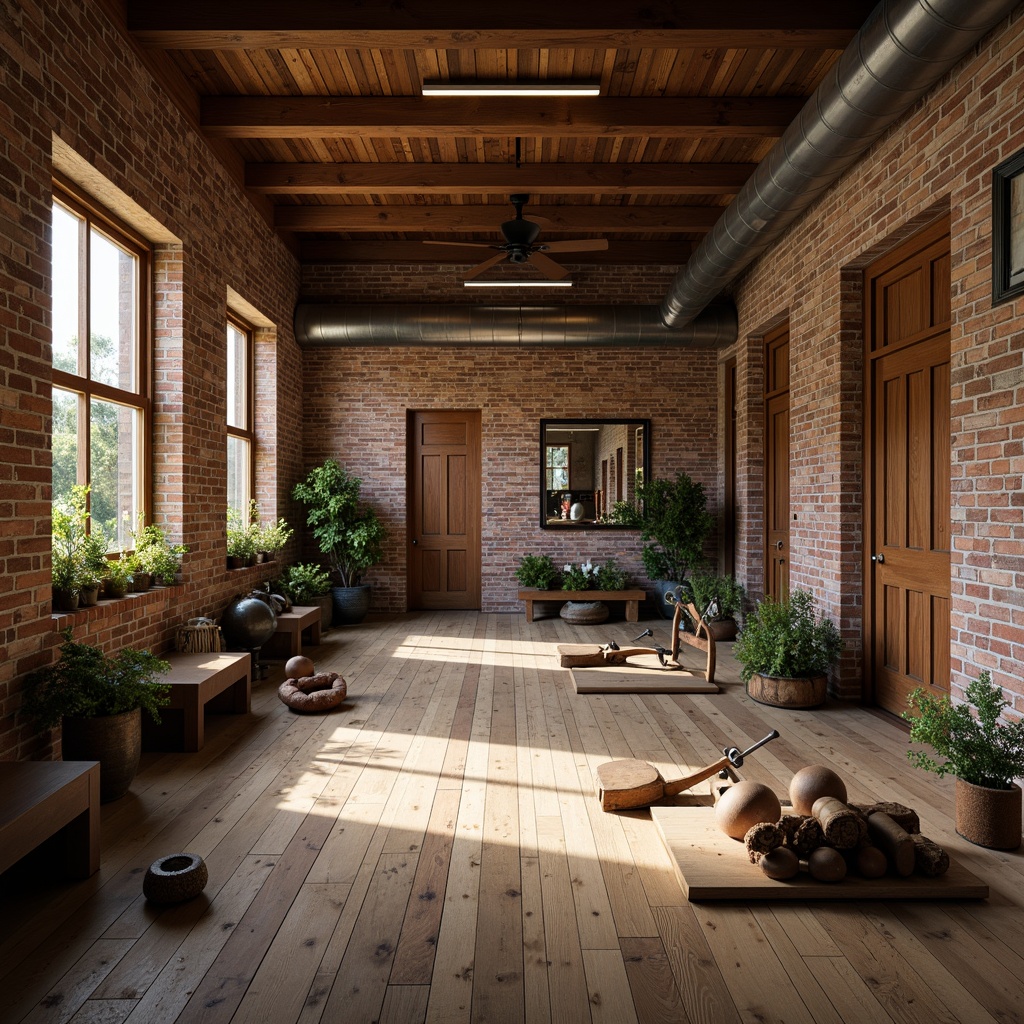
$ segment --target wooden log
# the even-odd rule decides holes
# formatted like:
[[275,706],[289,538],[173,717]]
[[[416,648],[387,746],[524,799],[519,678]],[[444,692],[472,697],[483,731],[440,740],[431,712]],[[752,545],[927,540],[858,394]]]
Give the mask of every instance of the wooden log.
[[913,873],[915,865],[915,847],[913,839],[900,825],[884,812],[877,812],[867,818],[868,833],[871,839],[885,854],[890,864],[899,876],[906,877]]
[[744,842],[750,862],[754,864],[758,864],[762,856],[780,847],[783,841],[783,833],[776,823],[766,822],[761,822],[752,826],[744,835]]
[[915,867],[918,872],[930,878],[941,876],[948,870],[950,863],[950,858],[944,849],[932,840],[920,834],[910,836],[914,845]]
[[920,821],[917,812],[913,809],[899,803],[888,801],[882,801],[867,805],[849,805],[867,817],[879,812],[887,814],[910,834],[916,834],[920,832]]
[[825,796],[815,801],[812,807],[812,813],[821,825],[826,843],[838,850],[854,849],[859,844],[867,832],[863,817],[837,798]]

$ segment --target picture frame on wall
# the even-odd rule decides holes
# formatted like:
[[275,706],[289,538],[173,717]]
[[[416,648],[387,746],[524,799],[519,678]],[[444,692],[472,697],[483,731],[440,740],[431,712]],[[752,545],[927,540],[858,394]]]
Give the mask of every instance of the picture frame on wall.
[[1024,293],[1024,149],[994,168],[992,205],[993,213],[993,304],[1002,303]]

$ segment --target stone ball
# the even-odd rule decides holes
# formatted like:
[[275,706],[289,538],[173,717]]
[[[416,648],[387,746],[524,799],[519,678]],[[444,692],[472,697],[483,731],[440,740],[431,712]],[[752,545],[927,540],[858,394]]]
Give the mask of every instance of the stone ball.
[[313,660],[303,655],[299,655],[291,658],[286,662],[285,669],[285,675],[289,678],[295,678],[311,676],[315,673],[315,666]]
[[835,772],[823,765],[809,765],[797,771],[790,782],[789,795],[794,813],[806,816],[811,814],[815,801],[822,796],[834,797],[844,803],[847,801],[847,789],[845,783]]
[[232,600],[223,613],[221,624],[229,650],[252,650],[260,647],[272,637],[276,629],[276,615],[268,603],[253,597],[243,597]]
[[734,839],[742,840],[749,828],[761,822],[777,822],[781,816],[781,804],[776,794],[766,785],[745,779],[730,787],[717,802],[715,810],[716,821],[720,829]]

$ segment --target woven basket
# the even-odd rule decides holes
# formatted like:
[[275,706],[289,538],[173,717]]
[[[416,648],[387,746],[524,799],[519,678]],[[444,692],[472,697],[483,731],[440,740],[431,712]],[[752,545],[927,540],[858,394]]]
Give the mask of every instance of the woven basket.
[[175,638],[175,648],[177,652],[192,653],[204,653],[219,652],[223,649],[220,627],[215,624],[211,623],[202,625],[184,625],[178,628]]

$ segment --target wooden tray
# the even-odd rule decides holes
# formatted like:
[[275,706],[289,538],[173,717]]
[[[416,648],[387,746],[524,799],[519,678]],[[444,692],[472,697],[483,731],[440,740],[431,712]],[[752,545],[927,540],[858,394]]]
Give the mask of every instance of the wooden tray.
[[756,866],[749,863],[743,844],[725,835],[715,824],[714,807],[674,806],[651,806],[652,817],[676,866],[678,877],[687,900],[891,900],[984,899],[989,897],[989,886],[953,859],[947,873],[937,878],[927,878],[916,874],[906,878],[891,876],[869,880],[851,874],[840,883],[820,883],[802,873],[795,879],[783,882],[770,879]]

